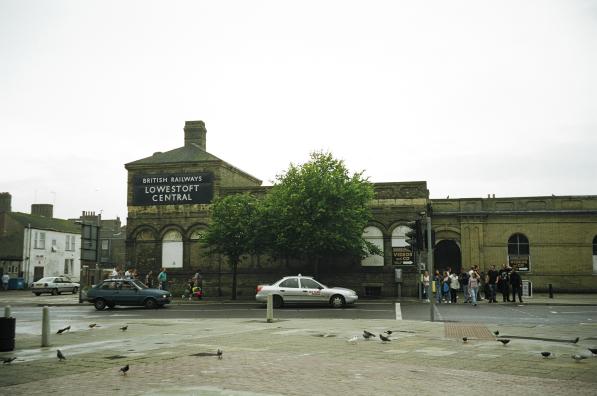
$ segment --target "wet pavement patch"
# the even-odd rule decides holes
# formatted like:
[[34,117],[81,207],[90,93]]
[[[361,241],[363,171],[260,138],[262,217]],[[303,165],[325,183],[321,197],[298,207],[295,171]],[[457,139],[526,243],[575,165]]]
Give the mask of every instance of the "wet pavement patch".
[[200,357],[211,356],[217,356],[217,354],[216,353],[206,352],[200,352],[198,353],[197,353],[189,355],[190,356],[196,356]]

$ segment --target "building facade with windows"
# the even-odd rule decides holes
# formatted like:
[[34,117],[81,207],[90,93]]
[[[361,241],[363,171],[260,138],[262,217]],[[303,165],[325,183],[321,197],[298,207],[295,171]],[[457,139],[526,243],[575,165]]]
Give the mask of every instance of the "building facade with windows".
[[43,277],[65,275],[78,282],[80,274],[80,227],[70,221],[53,218],[53,206],[49,204],[33,204],[31,214],[20,213],[11,211],[11,197],[9,193],[0,193],[0,269],[3,273],[7,273],[13,278],[24,278],[26,285]]
[[[371,204],[373,219],[363,231],[364,237],[384,251],[382,256],[372,256],[363,260],[340,258],[319,266],[319,280],[326,284],[353,288],[362,296],[416,296],[420,289],[420,276],[427,263],[427,252],[412,254],[406,241],[409,223],[431,215],[434,264],[436,269],[458,271],[478,265],[483,272],[491,266],[516,265],[522,273],[523,279],[531,281],[535,290],[545,290],[550,283],[558,290],[585,291],[597,289],[597,196],[446,199],[430,199],[426,181],[409,182],[374,183],[375,197]],[[209,223],[209,204],[216,197],[247,192],[260,196],[268,192],[260,180],[220,159],[206,151],[206,130],[203,121],[188,121],[184,128],[184,146],[171,151],[155,153],[151,156],[125,165],[128,172],[126,257],[127,267],[136,268],[143,274],[150,270],[157,271],[162,267],[168,268],[171,278],[184,282],[196,272],[201,272],[207,295],[229,297],[231,288],[231,269],[225,259],[216,255],[206,256],[198,241],[198,235]],[[301,272],[306,275],[312,267],[307,263],[261,256],[244,255],[238,269],[238,297],[253,298],[256,284],[272,282],[284,276]]]

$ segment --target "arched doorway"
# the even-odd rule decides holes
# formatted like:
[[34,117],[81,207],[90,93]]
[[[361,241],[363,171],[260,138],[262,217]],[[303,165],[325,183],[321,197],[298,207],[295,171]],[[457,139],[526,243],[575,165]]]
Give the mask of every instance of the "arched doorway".
[[460,273],[462,264],[461,259],[461,252],[459,247],[454,240],[442,240],[437,243],[434,249],[434,269],[443,272],[449,267],[451,268],[453,273]]

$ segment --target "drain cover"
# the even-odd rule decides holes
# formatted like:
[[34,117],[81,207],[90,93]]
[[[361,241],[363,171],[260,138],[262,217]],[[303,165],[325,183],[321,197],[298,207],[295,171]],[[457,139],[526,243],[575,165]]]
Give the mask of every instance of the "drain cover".
[[448,322],[444,323],[445,333],[445,337],[450,338],[461,338],[466,336],[472,339],[479,339],[494,340],[495,338],[493,334],[489,330],[486,326],[480,323],[458,323]]

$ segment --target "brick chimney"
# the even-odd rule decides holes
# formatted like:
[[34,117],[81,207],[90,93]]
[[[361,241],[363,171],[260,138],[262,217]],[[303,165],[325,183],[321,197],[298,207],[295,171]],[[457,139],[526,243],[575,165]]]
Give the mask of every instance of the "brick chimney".
[[11,194],[7,192],[3,192],[1,193],[0,194],[0,213],[7,212],[11,212]]
[[205,151],[206,151],[206,130],[205,125],[203,121],[186,121],[184,129],[185,137],[185,146],[195,145]]
[[51,204],[32,204],[31,207],[31,214],[34,215],[50,218],[53,218],[53,205]]

